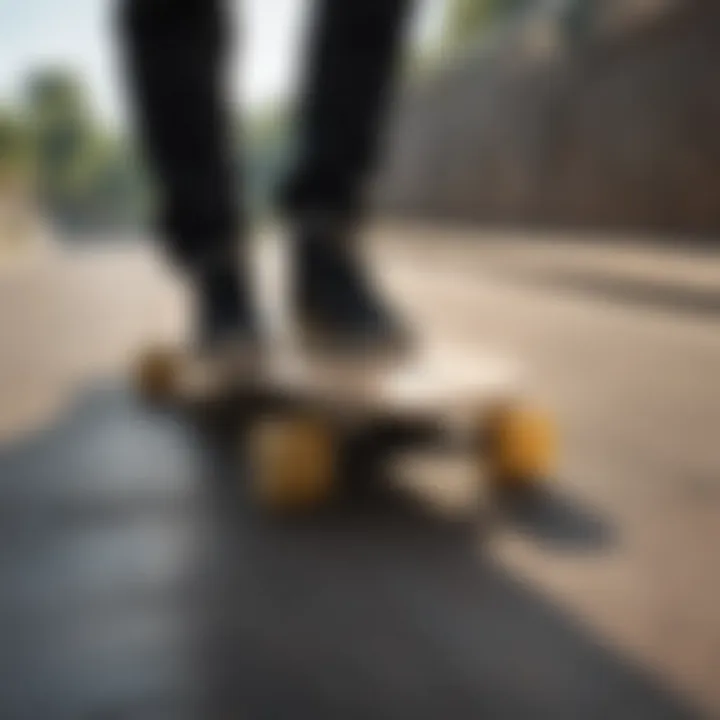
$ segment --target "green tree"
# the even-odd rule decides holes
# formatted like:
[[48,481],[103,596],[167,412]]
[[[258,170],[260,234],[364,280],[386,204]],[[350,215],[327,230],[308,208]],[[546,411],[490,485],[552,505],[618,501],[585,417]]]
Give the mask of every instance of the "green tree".
[[516,11],[529,4],[533,0],[452,0],[448,8],[446,24],[446,40],[451,45],[461,45],[478,37],[497,19]]
[[109,135],[95,138],[95,146],[92,156],[91,172],[92,184],[85,199],[87,209],[86,216],[94,225],[124,226],[134,224],[140,219],[148,205],[150,192],[146,177],[132,145],[123,138],[119,138]]
[[74,77],[61,71],[50,70],[37,72],[28,82],[28,113],[36,145],[39,179],[39,188],[44,205],[55,215],[65,219],[75,219],[79,217],[84,198],[91,187],[94,162],[97,158],[97,147],[93,133],[93,123],[82,87]]
[[34,152],[31,134],[23,117],[16,113],[0,109],[0,186],[6,186],[7,184],[24,185],[30,182],[33,168]]
[[27,82],[27,113],[32,130],[37,157],[38,181],[42,204],[54,219],[77,228],[89,226],[127,224],[140,218],[148,192],[144,176],[131,148],[125,141],[102,128],[93,114],[82,83],[70,73],[55,69],[36,72]]
[[597,0],[567,0],[561,18],[563,28],[567,41],[574,45],[581,45],[589,36],[597,20],[597,15],[600,8]]

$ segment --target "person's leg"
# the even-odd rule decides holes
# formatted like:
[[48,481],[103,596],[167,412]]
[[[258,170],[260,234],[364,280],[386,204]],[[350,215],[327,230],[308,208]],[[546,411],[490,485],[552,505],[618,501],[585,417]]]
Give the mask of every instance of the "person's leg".
[[363,0],[359,2],[340,2],[336,0],[318,0],[316,21],[311,39],[305,84],[301,97],[299,125],[299,150],[296,166],[283,190],[281,200],[285,213],[296,229],[296,298],[300,317],[322,333],[373,342],[397,339],[398,330],[363,270],[351,237],[362,215],[365,184],[375,164],[405,25],[411,3],[407,0]]
[[174,260],[178,261],[195,284],[198,296],[199,333],[211,342],[217,336],[247,331],[252,321],[245,278],[237,279],[237,242],[242,231],[238,182],[231,139],[231,119],[223,101],[225,60],[230,42],[225,0],[122,0],[120,8],[120,31],[126,51],[129,82],[135,104],[139,133],[156,187],[160,229],[166,248]]

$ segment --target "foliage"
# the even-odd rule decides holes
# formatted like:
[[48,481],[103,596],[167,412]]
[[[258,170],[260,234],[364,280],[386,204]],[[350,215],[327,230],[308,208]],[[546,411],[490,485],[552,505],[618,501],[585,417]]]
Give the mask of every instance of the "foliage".
[[60,224],[77,229],[135,224],[141,217],[148,198],[147,184],[130,145],[122,138],[104,129],[93,114],[83,87],[73,75],[54,69],[36,72],[27,80],[24,105],[14,113],[0,108],[0,191],[24,186],[26,192],[36,195],[43,212]]
[[0,185],[4,186],[9,183],[16,184],[26,184],[30,181],[33,166],[34,154],[31,135],[24,119],[16,114],[0,110]]
[[284,105],[270,104],[255,111],[245,123],[241,123],[237,146],[242,156],[242,166],[246,180],[247,201],[251,209],[257,212],[264,213],[270,210],[273,203],[275,189],[289,163],[292,152],[292,136],[290,130],[290,113]]
[[113,152],[110,141],[102,136],[91,113],[83,88],[72,76],[56,70],[38,72],[29,79],[27,86],[27,114],[36,150],[38,170],[38,190],[44,206],[56,219],[75,225],[88,223],[98,212],[98,202],[102,197],[102,188],[107,187],[107,178],[116,173],[117,154]]
[[562,16],[562,23],[566,38],[571,42],[580,42],[586,38],[596,20],[596,16],[599,10],[599,5],[598,0],[568,0],[565,6]]
[[[0,193],[7,177],[14,182],[31,178],[30,186],[44,212],[61,225],[76,230],[136,225],[144,219],[151,197],[149,184],[131,142],[105,128],[94,115],[83,85],[71,74],[55,69],[37,71],[27,80],[23,106],[16,113],[0,110]],[[244,172],[246,197],[251,210],[264,211],[270,207],[274,187],[288,162],[290,150],[289,115],[284,106],[267,106],[254,113],[238,130],[235,145],[240,165]]]
[[461,45],[479,36],[497,19],[516,11],[529,4],[533,0],[451,0],[448,10],[446,22],[446,42],[452,46]]

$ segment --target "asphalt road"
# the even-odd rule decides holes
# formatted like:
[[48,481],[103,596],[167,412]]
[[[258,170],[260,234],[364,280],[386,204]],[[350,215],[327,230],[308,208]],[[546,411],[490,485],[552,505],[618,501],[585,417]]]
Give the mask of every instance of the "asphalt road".
[[677,718],[720,714],[720,574],[716,556],[720,538],[720,259],[716,254],[638,241],[474,233],[388,227],[374,235],[373,253],[388,289],[424,334],[454,344],[470,357],[499,353],[524,364],[529,390],[556,409],[563,435],[562,470],[544,499],[511,514],[489,537],[378,504],[354,509],[314,524],[281,527],[262,520],[245,500],[234,466],[189,425],[141,407],[127,390],[123,369],[149,338],[181,332],[185,316],[176,286],[141,245],[50,253],[0,277],[0,622],[4,626],[0,662],[0,718],[362,717]]

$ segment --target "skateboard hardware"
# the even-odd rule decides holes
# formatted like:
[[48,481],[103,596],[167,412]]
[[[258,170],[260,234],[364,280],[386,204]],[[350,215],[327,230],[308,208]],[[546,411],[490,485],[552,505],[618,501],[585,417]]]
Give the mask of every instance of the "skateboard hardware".
[[429,367],[416,368],[407,361],[345,364],[331,359],[283,353],[275,365],[268,364],[263,375],[250,377],[230,358],[189,360],[176,351],[160,348],[147,353],[140,360],[136,373],[137,392],[150,402],[194,402],[213,396],[235,404],[239,416],[252,395],[254,403],[249,428],[243,427],[243,441],[250,463],[254,494],[263,509],[281,514],[306,512],[327,505],[342,492],[347,465],[344,455],[351,439],[364,438],[379,440],[365,445],[384,459],[407,457],[425,458],[418,466],[443,468],[443,462],[426,462],[433,455],[439,460],[450,450],[464,461],[475,484],[495,494],[524,492],[538,487],[554,473],[557,453],[557,438],[551,417],[546,412],[522,400],[503,383],[485,381],[494,376],[483,365],[459,378],[448,372],[435,376]]

